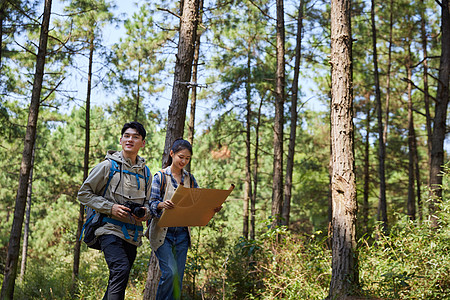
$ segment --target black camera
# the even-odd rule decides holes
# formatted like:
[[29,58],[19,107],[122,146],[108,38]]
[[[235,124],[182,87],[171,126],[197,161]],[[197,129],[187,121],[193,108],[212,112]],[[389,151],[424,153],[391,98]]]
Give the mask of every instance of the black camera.
[[136,217],[141,218],[145,216],[146,212],[146,208],[137,203],[130,201],[128,201],[123,204],[123,205],[130,209],[132,214],[134,214]]

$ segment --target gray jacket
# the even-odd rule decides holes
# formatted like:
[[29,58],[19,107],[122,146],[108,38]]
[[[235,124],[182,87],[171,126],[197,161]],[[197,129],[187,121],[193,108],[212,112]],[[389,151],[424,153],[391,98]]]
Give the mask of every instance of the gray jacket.
[[[151,174],[145,174],[145,159],[138,156],[136,165],[131,165],[131,160],[123,158],[122,152],[110,150],[107,154],[104,161],[100,163],[93,168],[81,187],[78,193],[78,200],[83,204],[92,208],[97,212],[107,215],[107,217],[118,220],[122,222],[142,226],[142,222],[138,222],[130,215],[126,218],[120,219],[112,216],[111,212],[113,204],[122,204],[128,201],[139,203],[147,208],[147,214],[150,213],[148,200],[150,196],[151,179],[147,183],[147,194],[145,194],[145,179],[137,177],[134,175],[122,172],[125,170],[151,178]],[[137,242],[133,240],[134,230],[128,229],[128,233],[131,238],[127,239],[122,231],[122,227],[108,222],[96,230],[96,236],[107,234],[113,234],[139,247],[142,243],[142,233],[140,230]],[[111,166],[111,160],[115,160],[121,166],[121,172],[116,172],[109,184],[104,197],[102,196],[109,177]]]

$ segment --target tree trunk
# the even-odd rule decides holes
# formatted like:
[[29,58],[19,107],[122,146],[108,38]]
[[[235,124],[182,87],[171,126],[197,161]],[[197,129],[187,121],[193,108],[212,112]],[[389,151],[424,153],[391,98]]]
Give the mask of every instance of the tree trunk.
[[412,78],[411,59],[410,45],[408,53],[409,53],[407,65],[407,73],[408,83],[407,87],[408,103],[408,162],[409,169],[408,174],[408,187],[407,210],[407,214],[410,220],[415,220],[416,216],[415,195],[415,182],[414,161],[415,145],[414,141],[415,137],[414,128],[413,115],[412,92]]
[[3,23],[5,16],[4,17],[5,11],[5,7],[6,1],[4,1],[0,6],[0,77],[2,74],[2,70],[3,64],[2,66],[3,48]]
[[352,43],[350,13],[350,0],[331,0],[331,7],[331,116],[332,177],[332,212],[333,216],[332,225],[333,234],[332,241],[332,272],[329,295],[329,299],[345,299],[347,295],[351,295],[357,292],[359,284],[359,277],[357,263],[356,238],[356,215],[357,211],[356,184],[354,166],[354,153],[352,81]]
[[296,133],[298,113],[297,114],[298,92],[299,75],[301,56],[301,50],[303,18],[303,12],[304,0],[300,0],[298,20],[297,24],[296,47],[296,51],[294,71],[294,76],[292,86],[291,116],[290,132],[286,170],[286,177],[284,189],[284,201],[282,209],[282,224],[288,226],[289,226],[290,209],[292,190],[292,182],[294,162],[295,148]]
[[45,0],[43,18],[40,35],[35,74],[30,105],[29,109],[29,113],[22,157],[18,187],[15,206],[14,217],[9,242],[8,250],[5,265],[3,282],[0,299],[13,299],[15,283],[20,246],[20,241],[25,210],[28,187],[28,182],[31,168],[32,152],[35,142],[37,127],[38,113],[39,115],[40,100],[44,71],[45,61],[47,49],[48,31],[50,20],[51,8],[52,0]]
[[[197,32],[195,42],[194,56],[192,70],[192,82],[195,84],[192,87],[191,98],[190,115],[188,127],[188,140],[192,145],[194,141],[195,125],[196,102],[197,100],[197,86],[196,86],[198,78],[197,78],[200,49],[201,37],[202,32],[198,30],[198,25],[197,27]],[[199,19],[198,23],[200,24],[202,23],[203,5],[204,0],[200,0],[198,17]],[[190,173],[190,166],[191,168],[190,162],[187,166],[187,169]]]
[[29,228],[31,211],[32,197],[32,189],[33,173],[35,153],[35,146],[32,152],[32,156],[30,174],[28,184],[27,198],[26,211],[25,223],[24,234],[22,249],[21,269],[20,272],[20,280],[23,281],[25,275],[27,258],[28,247],[29,235]]
[[257,122],[255,130],[255,149],[254,153],[253,174],[253,192],[251,196],[251,205],[250,212],[251,210],[250,227],[250,239],[253,240],[255,239],[255,232],[256,230],[255,226],[256,210],[256,205],[258,182],[258,167],[259,161],[258,163],[259,147],[259,132],[261,119],[261,115],[262,105],[264,101],[263,97],[262,97],[259,105],[257,118]]
[[[428,166],[430,166],[431,158],[431,147],[432,133],[432,129],[431,125],[432,121],[430,110],[430,106],[428,80],[428,61],[427,56],[428,58],[427,47],[427,34],[425,26],[427,21],[425,14],[425,1],[421,0],[421,7],[420,11],[421,17],[421,30],[422,50],[424,59],[423,64],[423,83],[425,111],[427,136]],[[419,208],[419,219],[422,220],[421,213],[421,207],[417,207]],[[428,186],[429,184],[429,177],[428,179]]]
[[196,34],[198,22],[198,10],[199,4],[198,0],[183,0],[183,10],[180,22],[179,40],[177,53],[171,102],[169,107],[167,129],[163,159],[163,166],[167,161],[171,146],[177,138],[183,137],[186,115],[189,87],[189,83],[191,79],[191,75],[195,44]]
[[376,37],[375,14],[375,5],[374,0],[371,0],[371,16],[372,30],[373,52],[374,70],[375,90],[376,106],[377,110],[378,130],[378,145],[379,143],[378,156],[379,165],[378,169],[380,185],[379,203],[379,207],[378,220],[382,221],[383,229],[386,232],[388,224],[387,215],[386,190],[385,175],[385,148],[384,135],[382,111],[381,102],[381,96],[379,79],[378,64],[376,42],[377,44]]
[[362,220],[364,231],[366,235],[369,233],[369,227],[368,223],[369,217],[369,204],[370,180],[370,135],[371,113],[371,106],[370,95],[368,92],[365,96],[366,100],[366,135],[364,145],[365,143],[364,156],[364,179],[363,202],[363,207],[362,216],[363,216]]
[[432,221],[432,225],[436,227],[438,223],[437,217],[435,213],[438,210],[437,205],[442,199],[442,188],[443,176],[442,176],[444,160],[444,143],[446,132],[446,125],[447,111],[449,99],[449,84],[450,62],[450,21],[449,0],[441,0],[442,12],[442,23],[441,28],[442,32],[441,41],[441,53],[436,100],[434,122],[432,140],[431,161],[430,170],[430,186],[432,201],[430,205],[430,213]]
[[138,64],[138,72],[137,89],[136,102],[135,106],[135,110],[134,121],[138,122],[139,113],[140,109],[140,95],[141,77],[141,61],[139,61]]
[[[185,123],[189,89],[188,84],[191,79],[191,75],[195,44],[198,21],[198,14],[199,4],[198,0],[182,0],[182,14],[180,22],[180,27],[178,49],[178,53],[176,56],[176,62],[171,103],[168,112],[168,119],[165,143],[164,151],[162,161],[162,167],[167,163],[171,145],[176,139],[183,136]],[[157,259],[150,259],[148,275],[144,294],[147,295],[145,299],[155,299],[159,277],[149,273],[159,270]]]
[[[92,32],[89,43],[89,58],[88,73],[87,92],[86,101],[85,124],[85,145],[84,154],[83,181],[88,177],[89,169],[89,161],[90,139],[90,101],[92,82],[92,72],[94,49],[94,35]],[[80,237],[84,220],[84,206],[80,204],[79,210],[78,223],[75,246],[74,249],[74,257],[72,278],[72,282],[75,287],[77,277],[79,273],[80,259],[81,245]]]
[[249,232],[249,202],[252,196],[251,175],[251,147],[250,149],[251,141],[251,47],[250,42],[248,46],[247,65],[246,92],[246,137],[245,141],[246,145],[245,170],[245,185],[244,192],[243,215],[243,237],[248,238]]
[[420,178],[421,178],[420,173],[419,161],[419,157],[417,145],[417,140],[416,136],[415,131],[413,131],[414,135],[414,140],[413,138],[414,146],[414,159],[415,169],[414,167],[415,173],[416,184],[417,202],[417,210],[419,221],[423,220],[422,202],[421,195],[421,183],[422,185]]
[[284,110],[283,110],[285,95],[284,96],[285,78],[285,43],[284,20],[284,5],[283,0],[277,0],[276,3],[277,16],[276,35],[276,52],[277,57],[276,80],[274,132],[274,151],[273,174],[272,212],[273,221],[272,225],[279,225],[281,220],[281,212],[283,201],[283,138]]
[[389,123],[389,116],[390,94],[390,84],[391,74],[392,60],[393,28],[393,0],[390,0],[390,10],[389,33],[388,56],[388,57],[386,77],[386,89],[385,112],[385,121],[383,133],[383,140],[385,144],[387,140],[388,125]]
[[156,294],[159,281],[161,274],[160,268],[159,267],[159,263],[154,251],[152,251],[148,269],[146,282],[144,290],[143,300],[153,300],[156,298]]

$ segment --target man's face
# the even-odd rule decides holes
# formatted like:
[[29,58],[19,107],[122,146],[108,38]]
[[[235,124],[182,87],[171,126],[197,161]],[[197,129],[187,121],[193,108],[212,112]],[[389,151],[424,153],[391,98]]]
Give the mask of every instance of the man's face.
[[140,135],[136,129],[132,128],[128,128],[123,134],[121,138],[120,137],[120,142],[123,151],[130,154],[137,155],[138,151],[145,146],[145,140],[143,140],[141,135]]

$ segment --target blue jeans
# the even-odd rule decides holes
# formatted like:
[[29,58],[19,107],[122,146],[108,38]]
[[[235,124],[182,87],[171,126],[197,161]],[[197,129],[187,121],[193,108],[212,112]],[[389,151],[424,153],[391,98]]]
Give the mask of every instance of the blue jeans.
[[137,251],[137,247],[114,235],[109,234],[99,236],[100,244],[110,273],[109,275],[108,286],[103,299],[108,300],[122,300],[125,296],[125,290],[128,282],[130,271],[136,257]]
[[159,282],[156,298],[157,300],[180,299],[181,297],[182,284],[186,260],[188,248],[190,242],[188,228],[186,227],[169,227],[163,245],[159,247],[155,253],[158,259],[161,272],[162,273]]

